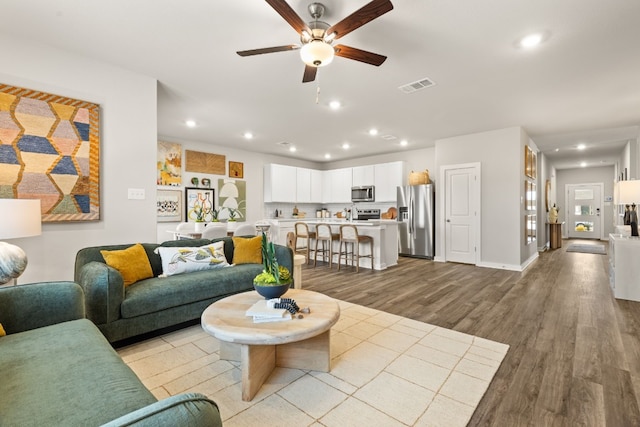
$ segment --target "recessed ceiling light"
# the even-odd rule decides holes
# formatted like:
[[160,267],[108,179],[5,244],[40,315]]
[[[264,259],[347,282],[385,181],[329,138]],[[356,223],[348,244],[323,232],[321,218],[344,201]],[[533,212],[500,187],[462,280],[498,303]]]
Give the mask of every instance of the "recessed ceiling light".
[[555,152],[559,152],[560,150],[561,149],[557,148],[556,147]]
[[408,141],[404,139],[400,141],[400,145],[402,146],[406,146],[408,145]]
[[330,159],[331,157],[332,156],[328,153],[327,152],[324,156],[325,159]]
[[253,134],[250,132],[245,132],[243,136],[244,136],[245,139],[251,139],[253,138]]
[[537,46],[542,42],[543,38],[542,34],[538,33],[534,34],[531,34],[525,37],[520,40],[520,46],[526,48],[532,48]]
[[369,134],[372,136],[374,136],[378,134],[378,130],[374,128],[373,128],[369,130]]
[[329,103],[330,108],[336,110],[340,108],[341,106],[341,105],[340,101],[338,101],[334,100]]
[[348,150],[350,148],[350,144],[348,143],[344,143],[343,142],[342,147],[344,150]]
[[581,162],[580,165],[582,167],[586,167],[587,165],[587,163],[585,162]]
[[577,147],[578,150],[582,150],[586,149],[586,145],[584,144],[579,144]]
[[295,146],[291,146],[289,149],[290,152],[296,152],[297,150]]
[[193,120],[185,120],[187,121],[185,123],[187,127],[192,128],[196,127],[196,122]]

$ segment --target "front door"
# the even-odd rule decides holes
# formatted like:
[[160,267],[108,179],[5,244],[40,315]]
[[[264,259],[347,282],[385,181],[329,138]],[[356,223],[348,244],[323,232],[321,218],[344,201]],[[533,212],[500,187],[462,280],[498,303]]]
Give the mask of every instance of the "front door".
[[477,260],[476,256],[477,210],[476,204],[477,180],[478,172],[476,167],[449,168],[445,169],[445,252],[447,261],[476,264]]
[[595,184],[568,184],[566,187],[566,226],[569,238],[602,239],[602,199],[603,183],[597,183]]

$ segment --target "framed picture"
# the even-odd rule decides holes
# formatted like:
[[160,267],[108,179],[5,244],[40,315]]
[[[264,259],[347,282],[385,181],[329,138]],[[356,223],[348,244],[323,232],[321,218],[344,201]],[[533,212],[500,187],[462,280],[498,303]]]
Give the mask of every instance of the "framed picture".
[[182,192],[179,190],[157,190],[157,222],[181,222],[183,209],[182,202]]
[[531,168],[530,166],[531,174],[531,178],[536,179],[537,177],[537,154],[532,151],[531,154]]
[[229,172],[228,176],[232,178],[243,178],[243,163],[239,162],[237,162],[229,161]]
[[190,222],[196,222],[200,221],[209,222],[213,220],[212,210],[215,209],[214,189],[208,188],[186,187],[185,190],[185,221]]
[[532,173],[531,167],[532,163],[532,157],[533,153],[531,149],[528,145],[525,145],[524,162],[524,167],[525,175],[530,178],[533,178]]

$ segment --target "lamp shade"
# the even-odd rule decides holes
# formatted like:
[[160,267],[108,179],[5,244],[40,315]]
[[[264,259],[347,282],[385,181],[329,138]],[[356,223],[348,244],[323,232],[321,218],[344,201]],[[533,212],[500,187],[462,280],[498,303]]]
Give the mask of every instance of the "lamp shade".
[[0,199],[0,239],[12,239],[40,235],[41,233],[41,204],[39,199]]
[[313,40],[302,47],[300,53],[302,61],[309,66],[321,67],[327,65],[332,62],[335,53],[333,48],[330,44],[326,43],[321,40]]
[[627,204],[640,203],[640,180],[631,180],[627,181],[619,181],[617,187],[617,204]]

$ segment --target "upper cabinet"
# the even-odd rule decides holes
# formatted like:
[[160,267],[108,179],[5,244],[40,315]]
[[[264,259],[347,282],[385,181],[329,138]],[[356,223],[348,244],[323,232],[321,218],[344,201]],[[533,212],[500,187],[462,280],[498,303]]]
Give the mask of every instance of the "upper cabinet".
[[403,162],[400,161],[394,162],[374,165],[375,200],[377,202],[395,202],[397,195],[397,187],[403,185],[404,170],[404,166]]
[[370,165],[366,166],[360,166],[352,168],[352,186],[370,186],[375,184],[374,179],[374,165]]
[[284,202],[295,203],[297,195],[297,167],[274,164],[268,164],[264,166],[264,202]]
[[322,194],[323,194],[322,203],[351,203],[352,172],[352,168],[343,168],[323,171],[324,176]]
[[322,203],[322,195],[323,181],[322,177],[323,171],[304,168],[296,168],[296,202],[301,203]]

